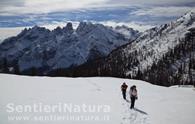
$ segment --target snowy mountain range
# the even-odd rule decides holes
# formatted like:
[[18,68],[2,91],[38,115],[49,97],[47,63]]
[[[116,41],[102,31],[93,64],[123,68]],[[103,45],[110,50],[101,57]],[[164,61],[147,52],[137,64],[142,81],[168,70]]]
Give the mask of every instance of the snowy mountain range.
[[132,29],[123,26],[114,28],[105,26],[100,24],[95,24],[84,22],[80,23],[76,30],[72,29],[72,24],[68,23],[66,27],[60,29],[59,27],[52,31],[36,26],[31,29],[24,29],[18,36],[7,39],[0,45],[1,71],[9,73],[14,70],[16,74],[41,75],[56,76],[104,76],[121,77],[139,79],[160,85],[164,85],[168,86],[176,84],[195,84],[195,12],[191,11],[176,20],[166,24],[158,26],[141,33]]
[[178,19],[167,24],[162,25],[148,30],[141,34],[135,41],[122,46],[116,49],[109,54],[107,58],[100,59],[90,63],[87,63],[75,69],[69,70],[68,72],[64,71],[65,75],[72,76],[110,76],[130,78],[134,78],[148,81],[152,83],[156,83],[160,85],[164,85],[168,86],[170,85],[183,83],[187,84],[191,84],[195,82],[195,20],[195,12],[191,11]]
[[46,73],[54,69],[67,68],[77,66],[84,63],[98,58],[107,56],[112,50],[133,40],[139,35],[138,31],[131,29],[126,28],[128,27],[118,27],[115,29],[111,27],[107,27],[101,24],[93,24],[89,22],[81,22],[77,28],[78,29],[73,29],[72,24],[68,22],[65,27],[62,28],[58,27],[51,31],[45,28],[36,26],[32,28],[28,29],[24,29],[20,34],[15,37],[7,38],[0,46],[0,54],[1,70],[6,70],[5,67],[8,68],[8,72],[12,72],[18,70],[24,73],[29,73],[28,70],[33,69],[39,69],[40,74]]

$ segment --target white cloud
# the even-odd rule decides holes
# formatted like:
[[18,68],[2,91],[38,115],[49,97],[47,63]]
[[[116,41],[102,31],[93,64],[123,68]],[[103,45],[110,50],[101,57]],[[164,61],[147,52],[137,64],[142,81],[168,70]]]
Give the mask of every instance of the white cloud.
[[0,43],[5,39],[12,36],[15,36],[21,32],[24,28],[25,27],[16,27],[12,28],[0,28],[0,35],[1,33],[0,38]]
[[109,1],[113,3],[112,4],[116,3],[115,4],[121,3],[119,4],[126,4],[133,5],[131,4],[136,5],[164,5],[162,4],[167,5],[173,5],[177,4],[181,5],[185,3],[194,3],[194,0],[111,0]]
[[120,26],[124,25],[139,31],[142,32],[155,26],[150,25],[142,24],[134,22],[122,22],[108,21],[105,21],[101,22],[97,22],[108,26],[117,27],[115,26]]
[[144,16],[142,15],[147,16],[145,15],[164,17],[169,17],[173,16],[176,17],[180,16],[189,11],[194,10],[194,7],[188,7],[182,6],[180,7],[174,6],[170,7],[156,7],[141,9],[136,11],[132,13],[129,14],[134,14],[138,16]]
[[83,9],[109,7],[115,7],[128,6],[132,6],[136,5],[137,6],[160,5],[180,5],[192,3],[195,3],[194,0],[19,0],[1,0],[0,3],[0,7],[1,7],[0,11],[0,15],[4,15],[23,14],[31,13],[36,14],[54,12],[65,11],[69,11],[77,9]]
[[25,0],[22,6],[16,6],[11,4],[6,5],[6,7],[3,7],[0,11],[1,13],[5,15],[6,14],[11,14],[9,15],[18,14],[24,14],[31,13],[35,14],[46,13],[52,12],[67,11],[76,9],[87,8],[98,6],[104,4],[110,0],[78,0],[43,0]]

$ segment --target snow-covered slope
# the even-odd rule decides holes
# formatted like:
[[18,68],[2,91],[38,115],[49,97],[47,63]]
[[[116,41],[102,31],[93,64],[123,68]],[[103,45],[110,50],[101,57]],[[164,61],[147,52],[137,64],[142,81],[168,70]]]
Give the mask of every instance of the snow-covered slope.
[[[43,123],[52,124],[65,124],[63,123],[72,124],[115,124],[194,124],[195,120],[194,116],[195,114],[195,109],[194,105],[195,101],[195,91],[191,88],[171,88],[156,86],[143,81],[133,80],[114,78],[100,78],[96,77],[92,78],[60,78],[38,77],[29,77],[9,75],[0,74],[0,109],[1,107],[0,116],[0,123],[3,124],[39,124]],[[26,105],[42,104],[42,105],[57,105],[60,103],[65,104],[80,105],[84,104],[89,105],[105,105],[110,106],[110,111],[104,112],[101,111],[92,113],[86,112],[71,113],[67,112],[57,112],[59,111],[45,113],[43,112],[32,112],[18,113],[14,111],[16,113],[9,113],[5,111],[9,110],[9,112],[11,108],[5,106],[10,106],[10,103],[15,106],[10,107],[14,108],[19,105],[25,106]],[[97,121],[73,121],[69,120],[61,121],[52,120],[48,121],[37,121],[33,120],[33,117],[50,116],[72,116],[77,117],[78,115],[89,116],[96,116],[101,117],[105,116],[109,117],[109,120]],[[121,95],[120,86],[124,81],[130,86],[132,85],[136,85],[138,90],[138,99],[135,106],[138,110],[130,110],[129,107],[130,103],[123,100]],[[22,117],[30,118],[32,120],[19,121],[13,120],[15,116],[16,117]],[[8,118],[13,119],[8,121]],[[129,94],[127,97],[129,101]]]
[[[29,70],[27,69],[36,68],[40,69],[44,73],[49,70],[61,68],[66,68],[79,65],[89,60],[91,60],[108,55],[112,50],[124,44],[129,42],[129,39],[125,38],[125,36],[115,31],[111,28],[100,24],[93,24],[89,22],[81,22],[75,31],[71,23],[67,23],[67,26],[63,28],[58,27],[52,31],[41,27],[36,26],[30,29],[24,29],[20,34],[15,37],[7,38],[0,46],[0,54],[1,64],[4,59],[9,66],[19,66],[20,71]],[[137,35],[135,32],[135,36]]]
[[180,43],[181,39],[183,39],[185,38],[185,34],[188,33],[188,29],[195,27],[195,12],[190,12],[188,13],[177,20],[169,23],[169,24],[162,25],[159,27],[154,28],[149,30],[145,32],[133,43],[127,46],[123,49],[125,57],[126,56],[136,53],[135,54],[137,53],[136,57],[138,62],[139,62],[138,66],[136,66],[133,70],[132,68],[127,71],[126,74],[127,75],[132,75],[134,74],[134,70],[139,70],[137,69],[143,70],[147,69],[147,68],[152,66],[153,63],[158,62],[169,50],[174,48],[174,47]]

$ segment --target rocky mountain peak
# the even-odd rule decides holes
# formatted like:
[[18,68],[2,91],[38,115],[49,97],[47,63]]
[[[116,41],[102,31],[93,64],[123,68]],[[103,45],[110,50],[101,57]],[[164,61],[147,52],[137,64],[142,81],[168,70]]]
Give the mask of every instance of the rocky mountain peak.
[[78,28],[77,26],[76,32],[81,35],[83,35],[91,31],[95,28],[95,25],[90,22],[80,22]]
[[64,28],[62,30],[67,33],[73,33],[74,31],[73,27],[71,22],[68,22]]

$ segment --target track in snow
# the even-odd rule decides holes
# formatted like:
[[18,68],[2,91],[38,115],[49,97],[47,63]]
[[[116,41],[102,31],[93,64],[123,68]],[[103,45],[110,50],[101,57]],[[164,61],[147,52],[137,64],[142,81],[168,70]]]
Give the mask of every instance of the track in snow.
[[122,117],[122,122],[119,124],[150,124],[149,121],[149,115],[144,111],[137,108],[131,109],[130,108],[130,101],[128,100],[124,101],[126,100],[122,100],[122,104],[123,112],[121,113]]

